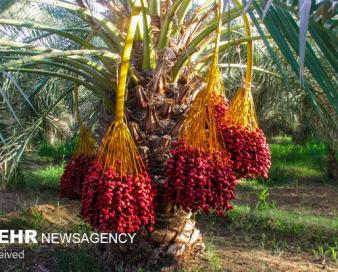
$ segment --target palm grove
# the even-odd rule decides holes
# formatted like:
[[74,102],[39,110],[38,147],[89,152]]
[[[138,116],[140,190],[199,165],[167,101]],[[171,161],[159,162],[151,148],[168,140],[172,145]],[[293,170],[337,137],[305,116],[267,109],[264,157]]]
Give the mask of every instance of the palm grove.
[[[236,179],[267,177],[270,164],[269,149],[258,121],[268,127],[272,119],[288,124],[297,119],[311,118],[310,126],[306,128],[324,139],[331,153],[329,161],[333,177],[336,164],[337,69],[336,50],[335,7],[332,1],[231,1],[200,1],[182,0],[171,1],[147,0],[135,1],[37,0],[17,1],[5,0],[0,3],[1,106],[0,137],[2,188],[19,185],[26,152],[34,141],[59,123],[54,116],[61,116],[68,112],[74,117],[74,130],[79,132],[78,143],[61,179],[61,197],[82,200],[81,216],[95,229],[102,231],[151,233],[152,242],[166,247],[155,248],[164,254],[177,256],[189,249],[198,251],[204,248],[201,234],[194,226],[192,215],[197,212],[214,212],[221,217],[231,207],[231,201],[235,196]],[[292,125],[285,125],[282,130],[292,129]]]

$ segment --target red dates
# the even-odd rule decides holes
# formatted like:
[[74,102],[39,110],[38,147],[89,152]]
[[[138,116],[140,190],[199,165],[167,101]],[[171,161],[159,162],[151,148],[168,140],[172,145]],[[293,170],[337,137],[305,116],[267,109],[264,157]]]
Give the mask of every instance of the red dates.
[[139,231],[142,226],[147,226],[151,232],[155,223],[154,200],[156,192],[155,188],[146,172],[140,173],[136,176],[121,176],[110,168],[104,171],[97,161],[90,169],[87,177],[83,185],[81,214],[85,220],[93,226],[97,230],[103,232],[131,233]]

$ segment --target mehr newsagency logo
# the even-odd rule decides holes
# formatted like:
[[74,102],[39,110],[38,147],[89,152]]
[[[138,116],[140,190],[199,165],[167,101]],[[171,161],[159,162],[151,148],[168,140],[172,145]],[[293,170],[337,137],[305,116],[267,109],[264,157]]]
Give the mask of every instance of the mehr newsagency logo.
[[115,243],[118,244],[133,243],[136,233],[74,233],[59,233],[55,232],[51,233],[42,233],[38,234],[37,230],[0,230],[0,244],[39,244],[37,243],[46,244],[68,244],[72,243],[77,244],[85,243],[100,244],[98,243],[105,244]]

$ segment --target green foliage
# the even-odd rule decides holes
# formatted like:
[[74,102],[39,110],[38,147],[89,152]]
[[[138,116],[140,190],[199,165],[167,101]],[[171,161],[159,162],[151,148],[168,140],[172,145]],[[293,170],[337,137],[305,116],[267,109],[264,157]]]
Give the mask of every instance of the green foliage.
[[280,209],[271,209],[259,210],[240,205],[229,213],[229,218],[233,227],[242,229],[244,228],[249,232],[256,231],[254,232],[263,231],[273,233],[282,237],[291,237],[302,240],[302,238],[310,238],[309,240],[313,239],[318,241],[325,240],[330,240],[338,234],[338,218],[329,218],[329,217],[313,215],[304,213],[296,213]]
[[331,258],[335,263],[337,260],[337,254],[338,248],[338,244],[336,243],[337,244],[333,247],[334,246],[330,247],[329,246],[329,250],[331,257]]
[[90,225],[85,223],[86,222],[81,222],[81,223],[73,225],[71,231],[71,232],[76,233],[85,234],[83,233],[89,234],[92,230],[91,226]]
[[74,151],[76,145],[77,139],[73,139],[72,141],[66,143],[58,144],[51,144],[44,142],[40,143],[39,145],[37,154],[42,157],[45,157],[57,160],[62,160],[71,157]]
[[265,210],[271,208],[276,208],[276,204],[274,202],[270,203],[268,200],[269,194],[269,189],[270,188],[266,187],[258,193],[257,197],[257,201],[256,208],[259,210]]
[[314,141],[310,141],[303,145],[295,144],[290,141],[292,140],[284,137],[284,140],[277,144],[270,144],[270,147],[272,155],[275,160],[291,161],[292,163],[300,161],[305,162],[311,162],[313,157],[316,162],[321,161],[322,157],[326,155],[326,150],[325,145],[321,143],[317,143]]
[[319,245],[315,247],[312,251],[314,255],[317,259],[321,259],[322,263],[325,263],[327,259],[329,259],[334,262],[337,262],[337,256],[338,246],[338,242],[334,242],[336,243],[332,246],[327,246]]
[[57,266],[56,271],[64,272],[73,271],[90,272],[99,271],[97,260],[91,255],[89,249],[78,248],[76,249],[60,249],[53,251],[52,258],[56,258]]
[[[297,181],[321,183],[326,177],[325,168],[327,151],[325,146],[314,140],[309,141],[303,145],[293,144],[290,137],[276,137],[271,140],[270,148],[272,153],[272,167],[270,171],[270,178],[268,182],[259,179],[253,180],[243,180],[238,189],[241,193],[250,194],[254,192],[257,197],[256,205],[251,207],[243,205],[235,205],[234,210],[230,211],[228,215],[229,222],[226,226],[228,231],[246,235],[250,234],[254,236],[258,233],[262,234],[261,243],[263,248],[269,247],[276,251],[298,247],[314,254],[319,258],[334,261],[334,257],[337,250],[338,224],[338,217],[319,216],[307,213],[303,211],[292,212],[285,209],[278,209],[274,203],[269,202],[269,186],[290,186],[290,183]],[[210,224],[218,224],[217,219]],[[256,190],[260,190],[257,195]]]
[[296,213],[280,209],[269,209],[259,210],[255,208],[243,205],[236,205],[234,209],[229,212],[227,216],[227,223],[224,222],[224,218],[221,218],[214,215],[209,215],[207,220],[203,214],[200,219],[206,219],[207,228],[211,231],[218,229],[224,230],[228,235],[232,233],[238,236],[244,236],[251,235],[257,238],[257,234],[262,234],[262,241],[263,247],[279,248],[288,246],[301,248],[306,251],[312,252],[312,249],[321,246],[327,250],[332,246],[336,251],[338,232],[338,218],[332,218],[323,216],[319,216],[303,213]]
[[5,11],[10,7],[15,4],[16,0],[2,0],[0,3],[0,14]]
[[42,229],[43,219],[41,212],[38,211],[34,209],[26,209],[21,213],[15,216],[12,216],[8,218],[9,219],[5,218],[0,219],[0,228],[3,229],[14,229],[12,230],[29,229],[40,230]]
[[326,165],[326,157],[327,153],[325,145],[314,142],[309,142],[303,145],[293,144],[290,139],[283,139],[285,140],[279,143],[270,144],[270,148],[272,156],[272,166],[269,175],[270,178],[269,185],[279,185],[296,181],[303,178],[311,178],[311,180],[322,182],[326,180],[326,175],[325,171]]
[[[321,108],[318,102],[318,98],[315,92],[315,86],[310,82],[309,77],[303,77],[303,70],[297,59],[298,55],[301,59],[305,49],[305,66],[311,75],[311,78],[315,80],[325,94],[333,107],[333,109],[337,114],[337,94],[334,89],[337,83],[335,78],[330,79],[330,75],[337,65],[327,65],[326,61],[321,59],[315,52],[319,49],[322,54],[329,54],[326,56],[328,60],[332,52],[323,47],[323,42],[316,39],[310,39],[308,38],[306,42],[299,37],[299,26],[297,22],[297,12],[295,7],[285,5],[282,1],[276,1],[275,5],[271,5],[264,18],[262,8],[255,0],[254,6],[257,13],[280,50],[290,65],[293,71],[299,78],[302,87],[307,93],[312,105],[324,122],[325,116],[323,108]],[[327,29],[316,20],[315,15],[315,9],[313,9],[309,19],[306,21],[310,24],[310,28],[315,25],[317,31],[311,31],[312,36],[316,37],[320,33],[325,33],[329,35],[325,40],[327,45],[332,46],[335,34]],[[253,11],[248,11],[257,28],[260,27]],[[303,20],[301,27],[305,24]],[[318,4],[316,8],[321,7]],[[260,34],[266,36],[263,32]],[[327,68],[330,72],[326,71]]]
[[25,189],[29,191],[39,190],[46,191],[44,190],[50,191],[54,191],[54,192],[59,190],[59,182],[64,170],[64,166],[62,163],[61,165],[49,166],[32,171],[26,173],[26,184]]
[[9,177],[8,182],[8,186],[6,187],[10,190],[13,190],[21,188],[25,188],[26,184],[25,177],[23,173],[22,169],[19,164]]
[[218,255],[213,245],[209,243],[207,243],[206,246],[205,258],[209,263],[208,271],[215,272],[219,272],[223,271],[222,264],[222,260]]

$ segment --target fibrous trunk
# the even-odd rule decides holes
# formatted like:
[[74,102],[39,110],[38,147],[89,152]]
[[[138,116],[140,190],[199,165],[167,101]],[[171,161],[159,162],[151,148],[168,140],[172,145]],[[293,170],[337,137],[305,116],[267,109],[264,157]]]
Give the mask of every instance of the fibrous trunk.
[[169,267],[174,271],[179,270],[180,262],[185,257],[200,254],[205,248],[200,231],[196,228],[194,220],[191,213],[187,213],[179,209],[173,213],[157,214],[157,223],[155,231],[150,234],[144,231],[142,231],[137,234],[133,244],[129,243],[123,244],[103,244],[98,247],[97,254],[101,261],[101,271],[121,271],[121,263],[123,267],[123,271],[139,271],[134,268],[140,265],[148,271],[162,271],[162,268],[168,269]]
[[[142,263],[145,265],[151,265],[160,266],[165,263],[179,263],[180,259],[188,255],[196,255],[205,249],[200,231],[196,228],[193,214],[172,207],[168,208],[168,204],[164,202],[163,184],[165,179],[165,174],[167,161],[170,157],[170,149],[175,138],[174,132],[174,128],[181,120],[187,108],[187,104],[181,102],[181,106],[174,103],[174,98],[180,95],[180,92],[185,89],[181,87],[172,87],[162,94],[151,88],[137,87],[129,92],[129,98],[126,106],[137,119],[129,123],[130,130],[135,142],[138,146],[140,155],[143,157],[143,161],[147,164],[152,180],[158,184],[158,194],[156,202],[156,223],[154,232],[141,231],[137,233],[135,244],[111,245],[102,246],[98,255],[102,261],[102,269],[108,271],[115,271],[111,268],[118,265],[122,262],[132,264]],[[143,108],[140,102],[147,100],[147,106]],[[147,99],[140,98],[141,96]]]
[[150,261],[155,263],[160,262],[164,258],[177,259],[188,254],[197,254],[202,252],[205,248],[201,233],[195,226],[196,222],[192,218],[192,213],[187,213],[182,210],[178,210],[173,213],[158,214],[157,219],[157,228],[151,235],[151,241],[154,247]]

